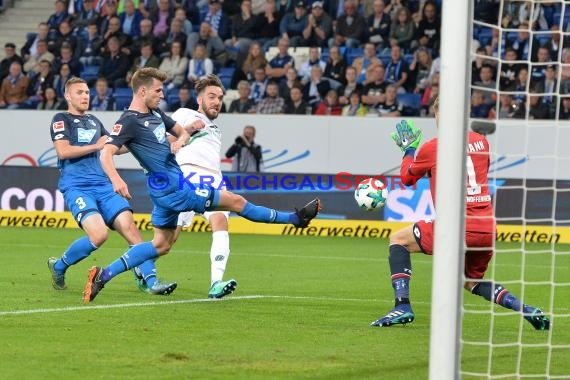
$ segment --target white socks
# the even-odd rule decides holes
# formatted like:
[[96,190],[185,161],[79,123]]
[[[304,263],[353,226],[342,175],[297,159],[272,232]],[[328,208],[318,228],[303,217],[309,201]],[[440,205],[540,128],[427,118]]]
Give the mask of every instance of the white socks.
[[211,264],[211,284],[217,281],[221,281],[223,278],[227,263],[230,252],[229,241],[229,235],[228,231],[218,231],[212,233],[212,241],[210,254]]

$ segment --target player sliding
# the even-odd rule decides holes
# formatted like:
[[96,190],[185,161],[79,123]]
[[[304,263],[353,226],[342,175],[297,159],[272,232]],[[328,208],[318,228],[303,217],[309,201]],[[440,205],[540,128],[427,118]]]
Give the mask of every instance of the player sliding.
[[[153,260],[168,253],[173,243],[179,213],[186,211],[194,211],[199,213],[216,210],[223,211],[232,211],[245,218],[254,222],[290,224],[300,228],[306,227],[318,214],[320,207],[320,201],[315,199],[299,210],[292,212],[283,212],[250,203],[243,197],[228,191],[187,183],[174,155],[189,142],[190,135],[182,126],[158,109],[159,102],[164,98],[163,83],[166,78],[166,74],[154,68],[144,68],[135,72],[131,80],[133,99],[128,110],[122,115],[115,125],[105,146],[101,152],[101,162],[104,171],[111,181],[115,192],[127,199],[131,198],[127,185],[119,175],[114,165],[113,157],[124,144],[143,167],[148,177],[147,181],[149,194],[153,203],[152,220],[154,231],[153,240],[135,245],[119,258],[105,268],[91,267],[84,292],[84,302],[90,302],[95,298],[107,282],[120,273],[135,267],[148,260]],[[223,98],[223,92],[221,87],[214,86],[206,90],[212,105],[219,104]],[[178,138],[169,144],[166,132],[174,135]],[[199,130],[201,126],[196,125],[192,131]]]
[[[482,280],[494,252],[493,248],[495,236],[495,220],[488,183],[489,157],[489,143],[483,135],[470,131],[468,135],[469,148],[467,156],[468,176],[466,196],[466,224],[465,241],[467,248],[465,255],[465,275],[464,288],[475,294],[506,308],[523,313],[523,317],[537,330],[549,330],[550,322],[540,309],[522,303],[519,299],[498,283]],[[387,326],[410,323],[415,317],[410,304],[409,284],[412,272],[410,252],[422,252],[429,255],[433,254],[434,223],[430,221],[421,221],[397,231],[390,238],[389,257],[392,285],[395,295],[395,307],[386,315],[371,323],[372,326]],[[421,131],[413,126],[413,122],[403,120],[396,126],[397,132],[391,135],[394,140],[404,153],[400,171],[401,178],[405,185],[411,185],[425,175],[429,176],[431,193],[435,205],[436,164],[437,138],[427,141],[416,153],[422,137]],[[439,121],[439,100],[437,97],[433,105],[437,124]]]

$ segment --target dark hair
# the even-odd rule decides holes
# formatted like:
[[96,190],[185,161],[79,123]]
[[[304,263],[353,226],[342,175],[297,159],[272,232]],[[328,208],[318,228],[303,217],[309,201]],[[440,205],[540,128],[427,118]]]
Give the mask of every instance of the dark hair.
[[149,67],[143,68],[136,71],[133,75],[131,81],[131,85],[134,92],[138,91],[139,88],[143,86],[148,86],[152,85],[153,79],[159,80],[160,82],[164,82],[168,76],[164,73],[156,68]]
[[211,74],[204,78],[196,81],[194,87],[197,93],[198,94],[202,93],[205,89],[207,87],[213,86],[215,87],[219,87],[224,92],[226,91],[225,90],[223,85],[219,78],[219,77],[214,74]]

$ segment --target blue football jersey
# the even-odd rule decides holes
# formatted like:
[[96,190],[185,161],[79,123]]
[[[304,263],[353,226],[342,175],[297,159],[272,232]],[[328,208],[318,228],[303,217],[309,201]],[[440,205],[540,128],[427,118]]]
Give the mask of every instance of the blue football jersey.
[[132,110],[125,111],[114,126],[107,143],[120,147],[125,145],[141,165],[149,179],[148,183],[149,193],[154,196],[159,196],[171,193],[178,189],[182,173],[175,159],[175,155],[171,153],[170,145],[165,134],[177,123],[157,108],[149,113],[142,113]]
[[[94,116],[89,114],[81,116],[75,115],[66,112],[62,112],[55,115],[52,120],[50,129],[52,141],[67,140],[73,146],[82,146],[95,144],[101,136],[108,136],[109,134],[105,129],[101,121]],[[58,160],[58,165],[60,172],[59,188],[62,192],[71,187],[80,186],[84,187],[93,186],[99,186],[102,184],[109,184],[109,180],[102,169],[99,159],[99,151],[97,151],[77,158]]]

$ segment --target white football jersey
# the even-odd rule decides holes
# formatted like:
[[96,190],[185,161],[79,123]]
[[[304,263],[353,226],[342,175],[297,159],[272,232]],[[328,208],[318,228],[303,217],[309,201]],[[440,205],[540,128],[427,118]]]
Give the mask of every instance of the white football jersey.
[[173,113],[171,117],[183,127],[197,120],[201,120],[206,124],[204,128],[196,132],[190,139],[187,145],[180,149],[176,155],[176,159],[179,165],[188,164],[192,164],[218,172],[221,172],[221,159],[220,155],[221,147],[221,130],[216,124],[205,115],[196,111],[186,108],[181,108]]

